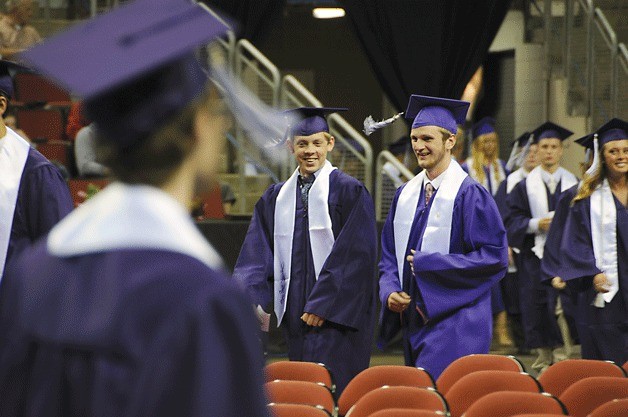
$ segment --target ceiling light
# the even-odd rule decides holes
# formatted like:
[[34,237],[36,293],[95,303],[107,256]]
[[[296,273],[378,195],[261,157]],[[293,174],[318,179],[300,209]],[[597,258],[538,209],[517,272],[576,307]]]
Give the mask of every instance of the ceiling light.
[[345,10],[342,8],[335,8],[328,7],[324,8],[313,8],[313,17],[320,19],[328,19],[344,17],[345,15]]

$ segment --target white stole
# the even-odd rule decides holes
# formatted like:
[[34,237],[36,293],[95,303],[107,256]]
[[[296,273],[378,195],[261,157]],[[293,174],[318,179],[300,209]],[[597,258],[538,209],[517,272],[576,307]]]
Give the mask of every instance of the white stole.
[[601,296],[606,303],[610,303],[619,289],[619,282],[617,256],[616,216],[617,216],[615,203],[607,178],[603,182],[591,195],[590,200],[591,234],[593,249],[597,268],[601,270],[606,276],[609,282],[609,292],[605,293],[599,293],[595,305],[603,307],[604,303],[598,302]]
[[506,193],[509,194],[514,188],[517,184],[527,177],[528,173],[522,168],[519,168],[508,176],[506,180],[507,181],[506,186]]
[[223,265],[221,257],[207,241],[197,228],[187,210],[171,196],[159,189],[145,185],[127,185],[114,182],[74,210],[52,229],[47,240],[48,251],[54,256],[67,257],[121,249],[159,249],[184,254],[196,259],[213,269],[221,269]]
[[[284,184],[277,195],[274,217],[274,310],[280,325],[287,306],[287,299],[291,274],[291,264],[295,217],[297,181],[299,173],[298,167],[290,178]],[[332,171],[337,169],[327,160],[316,177],[314,182],[309,191],[307,216],[308,215],[310,245],[315,269],[315,276],[317,281],[324,264],[332,249],[335,241],[328,205],[329,189],[329,177]]]
[[0,141],[0,220],[0,262],[0,280],[2,277],[6,260],[15,209],[22,175],[30,149],[30,144],[9,128],[7,127],[5,136]]
[[[549,212],[549,206],[545,184],[542,177],[542,170],[541,166],[536,166],[528,175],[526,179],[526,189],[532,218],[537,218],[552,217],[554,214]],[[558,174],[559,179],[561,186],[560,190],[557,189],[554,191],[559,193],[577,184],[577,181],[575,176],[560,166],[554,175]],[[535,233],[535,244],[532,250],[539,259],[543,259],[544,247],[547,236],[546,232],[539,231]]]
[[[418,250],[429,253],[435,253],[449,254],[451,227],[454,203],[462,182],[468,175],[456,161],[452,160],[444,174],[445,176],[433,199],[421,245]],[[403,286],[403,270],[405,259],[407,255],[406,251],[412,225],[426,175],[424,170],[405,185],[398,199],[393,225],[395,245],[395,251],[397,260],[399,281]]]
[[[503,180],[506,176],[501,161],[497,159],[497,172],[494,168],[494,164],[490,164],[489,169],[490,178],[492,187],[491,193],[495,195],[500,184],[496,174],[499,173],[499,177]],[[473,158],[468,158],[466,161],[468,168],[470,176],[477,181],[480,182],[473,167]],[[489,184],[488,179],[485,174],[483,181],[480,184],[488,191]]]

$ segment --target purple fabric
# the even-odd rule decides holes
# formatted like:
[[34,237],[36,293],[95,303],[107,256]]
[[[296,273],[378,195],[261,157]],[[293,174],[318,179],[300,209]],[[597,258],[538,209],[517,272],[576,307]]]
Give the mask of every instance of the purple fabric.
[[[399,196],[403,187],[397,191],[382,233],[382,257],[380,263],[380,300],[383,305],[379,341],[381,345],[389,341],[397,331],[404,330],[406,364],[425,367],[436,379],[448,364],[458,357],[473,353],[487,353],[490,345],[492,328],[490,297],[491,287],[503,277],[507,268],[507,252],[506,235],[493,199],[484,188],[468,176],[462,183],[454,204],[450,245],[450,254],[416,252],[414,260],[415,279],[412,275],[409,264],[404,262],[403,287],[399,284],[393,227],[394,217]],[[410,253],[410,249],[420,247],[432,202],[426,207],[421,203],[425,200],[421,194],[405,253]],[[415,308],[408,308],[401,317],[386,308],[386,301],[391,293],[402,290],[410,294],[414,304],[427,314],[428,322],[424,326]]]
[[[307,218],[297,191],[291,277],[287,309],[282,326],[288,345],[290,359],[325,363],[331,369],[340,392],[354,376],[369,365],[375,314],[375,265],[377,253],[377,235],[373,203],[365,187],[356,180],[336,169],[330,175],[329,211],[332,222],[332,229],[336,240],[331,253],[324,265],[316,282],[307,229]],[[253,302],[260,305],[267,311],[272,311],[273,285],[273,246],[274,214],[276,199],[282,183],[270,187],[258,202],[234,271],[234,278],[246,288]],[[316,314],[327,320],[321,328],[308,327],[299,319],[304,311]]]
[[[534,234],[527,234],[528,223],[532,217],[527,194],[526,179],[518,183],[507,197],[508,211],[508,217],[506,221],[509,243],[513,247],[521,249],[518,256],[520,281],[519,295],[521,306],[522,322],[524,329],[526,344],[527,348],[556,347],[562,345],[563,341],[555,316],[556,294],[555,290],[541,281],[541,261],[532,251],[534,244]],[[553,211],[556,208],[560,194],[557,190],[552,196],[547,189],[549,211]],[[560,191],[560,182],[556,189]]]
[[596,266],[591,237],[590,197],[574,204],[566,222],[561,243],[561,264],[560,275],[567,283],[570,288],[577,293],[577,317],[578,330],[582,347],[582,357],[588,359],[611,360],[620,365],[628,361],[628,211],[615,197],[614,201],[617,209],[617,224],[619,291],[610,303],[606,304],[603,309],[592,306],[596,293],[592,285],[593,276],[600,272]]
[[7,255],[6,270],[9,263],[20,251],[32,244],[39,238],[48,233],[51,228],[74,208],[73,202],[67,185],[57,168],[35,149],[30,148],[20,183],[12,225]]
[[118,250],[66,258],[52,257],[46,250],[46,241],[41,241],[18,261],[4,279],[0,296],[2,324],[0,375],[0,414],[4,416],[24,415],[71,416],[97,415],[108,416],[268,416],[263,390],[261,347],[256,337],[260,329],[246,297],[232,280],[197,260],[181,254],[157,250]]
[[549,121],[544,123],[535,129],[532,133],[534,136],[534,141],[537,142],[542,139],[549,138],[556,138],[561,140],[561,141],[566,139],[573,134],[573,132],[558,125]]
[[483,135],[496,132],[494,125],[495,125],[495,119],[490,117],[484,117],[476,123],[473,127],[473,141],[480,136]]
[[301,107],[294,109],[288,110],[284,113],[292,113],[301,119],[294,127],[290,129],[290,134],[292,137],[297,136],[309,136],[317,133],[324,132],[329,133],[329,126],[325,117],[329,114],[337,112],[347,111],[347,108],[333,107]]
[[412,129],[424,126],[436,126],[441,127],[454,134],[457,132],[457,125],[463,125],[466,119],[466,114],[469,107],[469,103],[464,101],[434,97],[415,95],[411,95],[407,109],[404,115],[405,119],[412,120]]

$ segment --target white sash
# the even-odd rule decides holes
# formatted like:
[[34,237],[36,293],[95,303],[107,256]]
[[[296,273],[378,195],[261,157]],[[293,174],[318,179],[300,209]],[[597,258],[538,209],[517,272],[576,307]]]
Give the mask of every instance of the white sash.
[[[274,310],[280,325],[287,306],[287,299],[291,274],[291,264],[295,217],[297,180],[299,174],[298,167],[293,174],[283,185],[277,196],[274,217]],[[309,192],[307,213],[308,217],[310,244],[314,264],[316,280],[318,278],[323,266],[333,247],[335,240],[333,233],[328,204],[329,190],[329,177],[332,171],[336,169],[327,161],[319,172]]]
[[[499,173],[499,177],[503,180],[506,176],[501,161],[497,159],[497,170],[494,169],[494,165],[492,163],[489,167],[489,172],[491,181],[492,189],[491,191],[493,195],[495,195],[500,184],[500,180],[498,183],[497,173]],[[473,167],[473,158],[468,158],[466,161],[469,171],[469,175],[474,179],[479,182],[480,182]],[[488,179],[485,175],[481,184],[487,191],[489,184]]]
[[29,143],[7,127],[6,129],[7,133],[0,141],[0,249],[0,280],[2,277],[6,260],[15,209],[22,175],[29,152],[30,147]]
[[[609,304],[619,290],[619,282],[617,256],[616,216],[617,216],[615,203],[607,178],[603,182],[592,194],[590,198],[590,209],[592,240],[594,254],[597,268],[601,270],[606,276],[609,282],[609,293],[598,294],[598,298],[601,296],[605,302]],[[603,303],[595,304],[603,307]]]
[[527,177],[528,173],[522,168],[519,168],[508,176],[506,180],[507,181],[506,186],[506,193],[509,194],[514,188],[517,184]]
[[202,262],[213,269],[221,269],[223,264],[220,256],[199,231],[186,210],[168,194],[156,188],[145,185],[127,185],[120,183],[113,183],[108,186],[69,214],[52,229],[48,237],[47,244],[48,251],[55,256],[66,257],[120,249],[160,249],[188,255]]
[[[430,211],[420,250],[429,253],[439,253],[448,254],[450,245],[451,225],[455,200],[461,185],[468,174],[463,170],[457,162],[452,160],[444,174],[443,180],[435,195]],[[406,184],[398,199],[393,225],[395,242],[395,248],[398,268],[399,282],[403,285],[403,270],[410,231],[426,175],[424,170]]]
[[[536,166],[528,175],[526,179],[526,189],[532,218],[539,218],[550,217],[554,214],[549,212],[549,208],[546,189],[542,176],[542,170],[541,166]],[[575,176],[560,166],[555,174],[559,179],[561,187],[560,190],[556,189],[555,192],[561,192],[577,184],[577,181]],[[546,232],[539,231],[535,233],[535,244],[532,250],[539,259],[543,258],[544,247],[547,236]]]

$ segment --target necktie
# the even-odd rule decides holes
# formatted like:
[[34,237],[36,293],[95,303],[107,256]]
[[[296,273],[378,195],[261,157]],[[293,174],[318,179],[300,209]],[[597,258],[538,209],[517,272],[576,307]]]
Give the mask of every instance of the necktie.
[[308,205],[308,199],[309,191],[315,179],[316,178],[312,175],[311,175],[307,177],[300,177],[301,183],[301,197],[304,208],[307,209]]
[[427,206],[429,203],[434,192],[434,188],[432,184],[428,182],[425,186],[425,205]]
[[551,194],[555,194],[554,193],[556,189],[557,183],[554,177],[553,176],[549,178],[548,187]]

